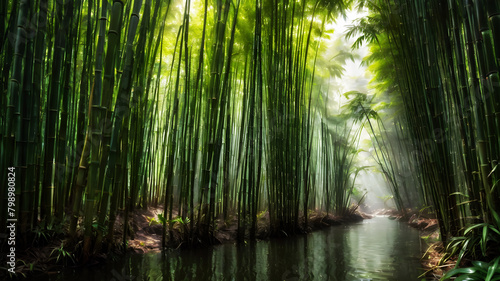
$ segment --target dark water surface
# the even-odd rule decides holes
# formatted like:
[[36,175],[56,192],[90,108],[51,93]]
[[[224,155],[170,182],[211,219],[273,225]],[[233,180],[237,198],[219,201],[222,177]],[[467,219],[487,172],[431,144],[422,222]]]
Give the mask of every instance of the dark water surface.
[[226,244],[204,249],[176,251],[172,250],[164,253],[136,254],[110,259],[106,265],[90,268],[64,271],[45,280],[97,281],[156,280],[266,280],[274,281],[285,280],[386,280],[403,281],[418,280],[418,276],[422,273],[419,260],[421,255],[420,243],[418,232],[405,224],[390,220],[384,217],[378,217],[354,224],[333,227],[306,235],[279,240],[261,241],[242,245]]

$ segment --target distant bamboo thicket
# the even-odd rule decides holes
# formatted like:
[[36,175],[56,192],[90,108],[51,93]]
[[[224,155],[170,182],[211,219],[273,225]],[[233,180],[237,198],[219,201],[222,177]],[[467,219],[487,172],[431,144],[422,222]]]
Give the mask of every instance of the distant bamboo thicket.
[[[418,173],[419,185],[429,205],[433,205],[439,222],[443,242],[451,238],[470,234],[470,226],[482,222],[500,229],[500,195],[498,185],[500,174],[498,163],[500,156],[500,79],[499,74],[500,60],[500,2],[493,0],[447,0],[425,1],[381,0],[377,1],[360,1],[371,10],[370,16],[360,20],[351,28],[349,35],[360,34],[355,46],[365,40],[371,42],[372,54],[367,60],[375,74],[377,89],[397,98],[404,108],[402,128],[409,134],[413,147],[413,161]],[[489,241],[487,228],[481,235]]]
[[[163,225],[166,234],[173,219],[182,219],[187,242],[209,240],[215,230],[217,220],[237,214],[239,239],[255,236],[258,213],[268,210],[272,233],[294,232],[307,227],[307,210],[321,208],[331,213],[346,214],[353,188],[352,178],[354,150],[350,143],[360,135],[345,127],[345,122],[328,126],[329,113],[318,109],[320,86],[315,83],[315,65],[325,24],[350,5],[349,1],[192,1],[160,1],[22,0],[0,2],[1,82],[2,95],[0,127],[2,182],[6,182],[6,167],[16,167],[16,205],[20,233],[28,233],[57,224],[68,225],[67,233],[72,237],[83,235],[83,249],[85,254],[100,250],[104,242],[112,240],[117,213],[121,212],[126,220],[133,209],[164,204]],[[6,221],[6,207],[0,209],[0,221]],[[6,203],[7,191],[3,188],[1,201]],[[124,223],[124,235],[129,224]]]

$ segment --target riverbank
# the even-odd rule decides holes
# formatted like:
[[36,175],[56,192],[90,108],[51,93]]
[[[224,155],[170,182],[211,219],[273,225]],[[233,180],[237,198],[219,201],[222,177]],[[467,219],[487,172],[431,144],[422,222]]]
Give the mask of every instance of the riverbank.
[[[258,218],[255,237],[258,240],[264,240],[274,238],[284,238],[295,235],[307,233],[332,226],[355,222],[371,218],[370,215],[357,211],[355,211],[346,216],[336,216],[317,211],[310,211],[308,215],[308,225],[306,229],[303,228],[304,222],[304,216],[300,216],[299,229],[295,229],[295,233],[288,233],[281,231],[276,235],[271,231],[270,224],[269,212],[262,212],[257,215]],[[162,212],[162,208],[150,208],[147,210],[139,210],[133,214],[130,224],[131,232],[131,238],[128,245],[128,250],[137,253],[147,253],[153,251],[161,251],[162,227],[161,223],[156,219]],[[216,229],[210,243],[198,241],[195,245],[199,247],[228,243],[233,243],[237,242],[238,219],[236,215],[229,215],[225,220],[221,218],[215,220]],[[175,220],[168,234],[168,248],[177,248],[184,247],[187,245],[186,234],[189,230],[190,225],[180,220]],[[251,239],[246,232],[245,240]],[[172,217],[177,217],[176,211]],[[121,221],[120,218],[116,221]]]
[[[56,274],[64,267],[76,268],[93,266],[105,263],[108,258],[128,252],[139,253],[160,252],[162,248],[161,244],[163,227],[158,215],[163,213],[163,208],[149,208],[145,210],[137,210],[129,215],[126,237],[126,245],[123,244],[124,219],[122,214],[118,214],[115,224],[114,240],[110,243],[104,243],[102,252],[96,253],[86,259],[82,258],[83,235],[80,229],[75,240],[68,237],[66,226],[56,232],[46,230],[34,235],[39,239],[26,249],[17,253],[16,276],[10,275],[14,279],[24,279],[43,274]],[[358,211],[354,211],[347,216],[340,217],[317,211],[309,211],[307,228],[302,227],[294,233],[287,233],[281,230],[280,235],[273,235],[269,225],[269,212],[262,212],[258,214],[258,220],[255,238],[259,240],[274,239],[283,239],[294,236],[333,226],[362,221],[372,217]],[[236,215],[230,215],[226,220],[217,219],[214,233],[209,242],[199,242],[190,248],[206,247],[217,244],[236,243],[238,222]],[[184,248],[187,244],[185,232],[189,230],[189,223],[176,218],[171,223],[171,227],[168,231],[168,248]],[[0,276],[2,280],[8,277],[7,270],[2,270]],[[302,214],[299,225],[304,225],[304,218]],[[177,218],[177,212],[173,212],[173,217]],[[249,239],[248,232],[244,240]],[[2,256],[0,261],[5,264]]]
[[389,210],[378,210],[373,214],[380,215],[385,215],[392,219],[408,224],[411,227],[420,230],[420,238],[427,248],[421,259],[421,265],[425,272],[420,277],[424,277],[428,280],[439,280],[448,271],[455,267],[456,259],[449,259],[442,263],[440,263],[445,253],[445,248],[440,240],[440,232],[438,222],[432,214],[419,212],[410,210],[404,215],[396,210],[393,209]]

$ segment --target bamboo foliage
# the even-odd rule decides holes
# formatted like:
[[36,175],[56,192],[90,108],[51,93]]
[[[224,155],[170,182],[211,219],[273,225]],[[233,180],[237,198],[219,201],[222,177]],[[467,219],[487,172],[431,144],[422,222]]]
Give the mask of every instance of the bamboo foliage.
[[462,234],[464,229],[474,223],[485,222],[498,226],[498,191],[495,187],[498,178],[497,162],[499,150],[498,119],[498,43],[500,38],[496,32],[498,25],[497,12],[499,7],[497,1],[394,1],[363,1],[373,11],[368,22],[361,22],[350,31],[366,32],[361,40],[372,41],[373,61],[381,61],[379,54],[390,50],[391,58],[387,64],[377,69],[381,73],[390,71],[395,79],[382,85],[379,89],[401,97],[406,127],[413,142],[411,146],[415,152],[421,192],[434,208],[439,221],[443,241]]
[[[15,152],[8,149],[8,145],[14,146],[14,142],[21,143],[20,129],[26,124],[22,124],[21,108],[23,89],[22,81],[23,70],[22,68],[24,56],[24,52],[26,48],[27,28],[27,18],[29,15],[29,1],[20,2],[19,13],[17,20],[17,24],[16,37],[14,49],[14,57],[12,63],[12,75],[9,81],[7,94],[8,98],[6,109],[3,138],[2,153],[3,161],[5,165],[2,167],[7,167],[8,163],[14,163],[13,159],[18,164],[22,164],[25,154],[25,148],[23,143],[16,156]],[[16,200],[20,199],[19,188],[16,191]],[[3,219],[7,217],[7,213],[3,213]],[[2,180],[7,181],[6,177],[2,175]]]
[[[355,179],[361,168],[354,172],[354,162],[356,154],[352,152],[359,140],[362,127],[348,126],[342,126],[338,120],[330,120],[333,124],[329,126],[327,122],[322,120],[321,125],[321,150],[318,151],[321,153],[320,160],[324,163],[320,166],[324,168],[322,172],[323,190],[325,211],[340,216],[344,216],[349,213],[350,203],[350,198],[353,192]],[[349,116],[343,116],[339,118],[346,118]],[[353,173],[354,178],[350,178]]]
[[[128,30],[125,54],[124,70],[120,82],[117,99],[115,105],[114,115],[111,136],[108,164],[108,168],[106,172],[106,178],[104,184],[103,196],[101,198],[100,213],[98,224],[102,226],[104,225],[105,215],[107,213],[110,189],[115,175],[117,148],[118,150],[118,139],[124,118],[129,112],[129,107],[131,91],[131,81],[133,56],[134,54],[133,45],[139,20],[139,13],[143,2],[139,0],[134,2],[134,8],[133,8]],[[99,250],[102,237],[102,231],[99,231],[98,234],[96,247],[97,251]]]
[[[137,208],[162,207],[163,245],[214,243],[220,225],[237,222],[239,240],[258,237],[264,218],[268,218],[272,235],[285,235],[308,230],[308,214],[313,210],[344,215],[348,213],[356,172],[353,162],[357,152],[346,141],[359,139],[359,130],[350,128],[352,119],[345,117],[334,126],[328,125],[330,113],[320,114],[317,106],[323,80],[315,71],[328,63],[317,64],[323,50],[319,43],[327,21],[337,12],[343,14],[352,1],[310,1],[302,2],[274,0],[242,1],[204,1],[114,0],[48,1],[40,0],[36,7],[25,1],[0,6],[0,13],[5,14],[8,6],[12,12],[2,29],[15,31],[15,45],[4,44],[5,53],[2,57],[2,79],[9,75],[7,99],[2,101],[2,167],[15,166],[20,172],[17,195],[21,206],[22,229],[29,232],[44,228],[51,232],[54,225],[68,225],[69,244],[81,250],[83,261],[113,245],[118,235],[124,247],[130,234],[129,220]],[[26,16],[36,14],[36,31],[30,38]],[[1,219],[7,219],[3,209]]]

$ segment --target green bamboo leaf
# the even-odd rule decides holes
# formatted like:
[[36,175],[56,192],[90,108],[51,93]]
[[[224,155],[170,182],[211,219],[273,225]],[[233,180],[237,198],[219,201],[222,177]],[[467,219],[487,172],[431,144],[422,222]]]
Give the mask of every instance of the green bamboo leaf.
[[449,195],[460,195],[468,198],[469,196],[461,192],[454,192]]
[[496,233],[499,237],[500,235],[500,230],[495,227],[496,226],[491,225],[487,226],[489,227],[489,229]]
[[498,163],[497,166],[496,164],[488,175],[489,178],[496,170],[498,166]]
[[456,275],[461,274],[471,274],[476,272],[476,269],[470,268],[457,268],[449,271],[443,276],[443,280],[449,279],[450,278]]
[[483,227],[488,225],[486,224],[488,223],[479,223],[481,224],[476,224],[469,227],[464,231],[464,234],[466,234],[477,228]]
[[470,201],[466,201],[458,203],[457,206],[465,205],[475,202],[477,202],[477,200],[468,200]]
[[457,267],[460,263],[465,254],[468,250],[468,245],[469,245],[471,241],[470,239],[465,239],[463,243],[459,253],[457,259],[455,267]]
[[484,272],[488,272],[487,271],[490,266],[490,264],[486,262],[482,261],[472,261],[472,263],[474,266],[475,267],[479,269],[479,270],[483,270]]
[[[500,260],[500,257],[496,257],[498,258],[494,259],[494,262],[492,266],[488,268],[488,272],[485,281],[489,281],[492,280],[492,279],[495,274],[496,273],[500,273],[499,271],[497,271]],[[500,278],[500,276],[497,276],[497,278]]]
[[489,226],[487,225],[483,227],[482,236],[482,238],[480,242],[481,248],[481,250],[484,257],[486,254],[486,248],[488,240],[488,232]]
[[491,192],[494,192],[497,186],[500,181],[500,180],[495,180],[493,186],[491,188]]
[[454,280],[457,281],[482,281],[484,278],[484,276],[476,275],[475,276],[469,275],[461,275]]

